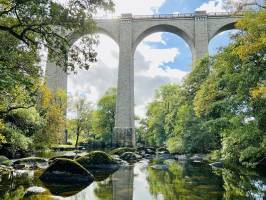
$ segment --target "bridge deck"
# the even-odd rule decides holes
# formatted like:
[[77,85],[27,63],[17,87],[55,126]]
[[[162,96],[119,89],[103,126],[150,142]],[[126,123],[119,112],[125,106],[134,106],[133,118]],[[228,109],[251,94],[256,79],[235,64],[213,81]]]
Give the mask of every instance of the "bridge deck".
[[197,16],[206,16],[213,17],[218,16],[216,17],[229,16],[243,16],[246,12],[242,11],[244,12],[217,12],[203,13],[199,12],[189,13],[182,13],[168,14],[164,14],[146,15],[129,15],[131,14],[125,15],[128,17],[114,16],[96,17],[93,18],[96,20],[115,19],[127,18],[136,19],[160,19],[179,18],[191,18]]

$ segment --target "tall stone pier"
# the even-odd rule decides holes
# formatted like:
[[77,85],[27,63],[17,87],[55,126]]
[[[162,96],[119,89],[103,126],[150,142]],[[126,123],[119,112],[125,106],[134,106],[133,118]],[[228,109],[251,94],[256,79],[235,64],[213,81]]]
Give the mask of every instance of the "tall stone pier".
[[126,14],[122,16],[120,23],[119,36],[120,34],[119,41],[119,46],[120,50],[119,59],[118,82],[117,87],[117,92],[116,115],[115,126],[113,138],[114,143],[113,146],[135,146],[135,140],[134,117],[134,72],[133,61],[134,55],[132,51],[132,44],[133,46],[132,37],[132,14]]
[[[193,59],[193,63],[198,59],[208,54],[208,45],[210,40],[215,36],[223,31],[234,29],[237,21],[242,18],[243,13],[234,14],[228,13],[210,13],[208,14],[204,11],[197,11],[199,12],[192,13],[178,14],[142,16],[134,16],[131,14],[123,14],[120,18],[108,19],[97,19],[96,21],[99,33],[103,33],[109,36],[118,44],[120,49],[119,58],[118,80],[117,87],[117,96],[116,115],[115,126],[113,136],[113,146],[135,146],[134,109],[134,55],[137,45],[147,36],[156,32],[169,32],[180,36],[189,46],[191,50]],[[54,91],[59,88],[67,90],[67,75],[59,67],[48,61],[46,71],[46,75],[48,86]],[[73,38],[70,39],[74,42],[84,35],[73,34]]]

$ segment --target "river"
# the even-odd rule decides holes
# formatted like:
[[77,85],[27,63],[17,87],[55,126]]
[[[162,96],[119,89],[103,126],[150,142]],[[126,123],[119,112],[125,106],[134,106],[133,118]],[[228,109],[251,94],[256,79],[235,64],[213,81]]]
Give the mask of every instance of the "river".
[[[8,175],[0,177],[0,199],[9,200],[19,200],[24,194],[27,188],[34,186],[46,188],[48,190],[44,194],[29,198],[24,198],[24,200],[46,200],[55,199],[78,200],[266,200],[266,177],[265,172],[261,172],[238,168],[234,170],[226,169],[212,169],[207,163],[189,162],[181,162],[174,160],[157,160],[151,161],[144,159],[139,162],[121,168],[113,174],[96,177],[96,181],[84,188],[81,188],[73,186],[66,188],[58,186],[48,186],[43,184],[38,178],[43,170],[24,170],[18,171],[12,175]],[[160,169],[154,169],[154,163],[157,166],[164,166]]]

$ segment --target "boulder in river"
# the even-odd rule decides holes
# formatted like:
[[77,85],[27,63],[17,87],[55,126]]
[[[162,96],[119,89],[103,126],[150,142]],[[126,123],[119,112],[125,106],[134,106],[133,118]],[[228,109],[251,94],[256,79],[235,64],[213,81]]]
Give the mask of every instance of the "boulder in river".
[[137,150],[138,154],[143,155],[141,156],[146,157],[148,155],[155,155],[156,153],[156,152],[155,148],[151,147],[138,147]]
[[137,150],[135,148],[123,147],[119,148],[117,148],[112,150],[110,153],[110,154],[115,155],[119,155],[119,156],[126,152],[134,152]]
[[94,179],[93,175],[82,166],[78,163],[72,160],[68,159],[56,159],[43,173],[40,177],[41,180],[46,183],[58,183],[64,185],[70,184],[72,183],[77,184],[77,183],[81,184],[85,184],[89,185]]
[[188,160],[188,159],[187,155],[183,154],[185,155],[176,155],[175,158],[179,161],[184,162]]
[[223,168],[224,166],[225,165],[221,162],[215,162],[210,164],[209,165],[213,168]]
[[190,160],[194,163],[199,163],[203,162],[204,158],[205,155],[201,154],[196,154],[192,156],[191,155]]
[[135,162],[141,159],[142,157],[141,156],[136,154],[132,152],[127,152],[123,153],[120,157],[121,159],[129,162]]
[[151,168],[157,170],[168,170],[168,166],[164,164],[154,164],[156,165],[152,165]]
[[18,165],[22,166],[23,165],[27,168],[35,169],[36,168],[44,168],[48,167],[48,160],[44,158],[34,157],[29,157],[27,158],[17,159],[17,160],[13,162],[14,167],[15,166]]
[[106,153],[102,151],[93,151],[75,160],[84,167],[89,170],[101,169],[102,170],[115,170],[119,168],[119,166],[118,162],[109,155]]
[[12,163],[13,162],[6,157],[1,155],[0,156],[0,165],[10,166]]
[[28,198],[38,195],[42,194],[41,195],[48,193],[47,189],[46,189],[42,187],[33,186],[33,187],[28,188],[25,193],[24,198]]
[[49,159],[48,162],[50,164],[56,160],[57,159],[68,159],[73,160],[78,158],[82,156],[76,155],[72,154],[74,155],[69,155],[55,156]]
[[169,154],[170,153],[168,149],[164,147],[161,147],[156,150],[159,154]]

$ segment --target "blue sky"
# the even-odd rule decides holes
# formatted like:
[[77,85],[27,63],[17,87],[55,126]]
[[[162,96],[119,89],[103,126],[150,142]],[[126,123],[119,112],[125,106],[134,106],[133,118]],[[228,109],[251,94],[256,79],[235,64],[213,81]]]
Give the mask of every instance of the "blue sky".
[[[145,42],[153,48],[162,49],[166,49],[176,47],[178,47],[180,51],[180,55],[175,58],[174,62],[169,62],[164,64],[159,67],[164,68],[166,67],[177,68],[181,70],[189,72],[191,69],[191,63],[192,57],[191,52],[188,46],[183,39],[176,35],[171,33],[163,33],[162,36],[164,43],[156,42]],[[216,0],[218,1],[198,0],[166,0],[159,9],[154,12],[157,14],[182,13],[193,13],[197,9],[204,5],[218,6],[211,11],[222,11],[221,9],[222,1]],[[230,36],[234,31],[226,31],[211,40],[209,46],[209,54],[214,55],[218,50],[220,48],[229,44],[230,40]]]
[[158,9],[158,13],[165,13],[165,14],[169,13],[173,13],[178,12],[184,13],[195,12],[193,11],[200,7],[203,3],[208,2],[205,0],[166,0],[163,5]]
[[[155,33],[143,39],[136,49],[134,60],[135,96],[135,113],[140,116],[145,116],[146,106],[152,99],[155,91],[160,85],[173,82],[176,83],[181,83],[185,76],[191,71],[192,57],[190,50],[188,46],[183,39],[171,33]],[[119,49],[116,43],[107,36],[100,35],[100,44],[97,49],[98,53],[98,61],[89,71],[80,70],[77,75],[71,74],[68,79],[68,91],[71,96],[86,96],[88,100],[95,104],[108,88],[112,87],[116,87]],[[123,13],[132,13],[136,15],[166,14],[171,13],[190,13],[196,10],[205,10],[208,12],[220,12],[224,11],[222,0],[145,0],[145,6],[142,0],[113,0],[116,4],[116,11],[113,15],[119,15]],[[229,36],[232,31],[228,31],[220,34],[211,40],[209,46],[209,54],[214,55],[218,48],[226,45],[230,42]]]

